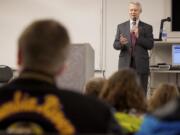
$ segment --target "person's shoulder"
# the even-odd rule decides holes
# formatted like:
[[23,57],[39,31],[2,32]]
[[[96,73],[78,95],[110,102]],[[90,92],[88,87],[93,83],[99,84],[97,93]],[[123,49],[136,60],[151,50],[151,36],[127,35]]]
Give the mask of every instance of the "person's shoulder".
[[152,25],[142,21],[140,21],[141,24],[147,27],[152,27]]
[[104,108],[109,109],[109,106],[100,100],[92,96],[85,95],[79,92],[75,92],[78,90],[70,89],[72,90],[68,89],[59,89],[59,95],[61,100],[70,99],[71,99],[72,104],[76,104],[81,103],[82,106],[84,104],[86,107],[86,104],[91,106],[92,104],[94,107],[98,107],[97,106],[101,108],[101,109]]
[[179,114],[180,110],[180,97],[178,97],[178,98],[171,101],[165,105],[163,107],[159,108],[152,113],[152,115],[159,119],[163,120],[172,121],[176,120],[180,120],[180,112]]
[[119,24],[118,23],[118,27],[119,27],[129,24],[129,21],[124,21],[126,22],[123,22]]

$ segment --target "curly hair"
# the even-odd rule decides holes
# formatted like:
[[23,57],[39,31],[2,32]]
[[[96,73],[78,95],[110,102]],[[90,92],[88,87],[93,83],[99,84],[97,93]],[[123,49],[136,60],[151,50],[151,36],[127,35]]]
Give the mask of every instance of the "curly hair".
[[128,112],[134,109],[138,112],[140,112],[144,113],[146,110],[146,100],[145,95],[141,86],[139,78],[135,71],[132,69],[123,69],[116,72],[109,78],[107,82],[103,88],[102,92],[99,97],[111,105],[118,111],[124,112],[124,111]]
[[155,89],[153,94],[150,98],[148,102],[148,111],[152,112],[156,110],[157,108],[161,107],[167,103],[171,100],[177,97],[178,95],[179,97],[179,92],[177,87],[175,85],[166,83],[163,83],[161,84]]

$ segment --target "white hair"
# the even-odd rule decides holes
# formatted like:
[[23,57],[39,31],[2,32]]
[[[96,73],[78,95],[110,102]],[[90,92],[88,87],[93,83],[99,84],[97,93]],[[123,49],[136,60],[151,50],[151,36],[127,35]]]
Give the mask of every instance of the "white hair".
[[142,11],[142,7],[140,2],[134,0],[128,3],[130,4],[128,5],[132,4],[138,6],[140,10],[141,13]]

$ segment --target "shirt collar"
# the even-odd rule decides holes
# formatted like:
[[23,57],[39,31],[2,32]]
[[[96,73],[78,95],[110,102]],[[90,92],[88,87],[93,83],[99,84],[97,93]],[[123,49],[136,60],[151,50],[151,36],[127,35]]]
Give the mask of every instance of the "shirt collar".
[[28,78],[40,80],[48,82],[54,84],[55,82],[55,80],[53,76],[49,74],[45,73],[41,71],[32,70],[28,69],[23,70],[20,74],[19,77],[20,78]]
[[[138,18],[136,21],[136,26],[138,26],[140,20]],[[132,25],[133,21],[134,20],[130,19],[130,27]]]

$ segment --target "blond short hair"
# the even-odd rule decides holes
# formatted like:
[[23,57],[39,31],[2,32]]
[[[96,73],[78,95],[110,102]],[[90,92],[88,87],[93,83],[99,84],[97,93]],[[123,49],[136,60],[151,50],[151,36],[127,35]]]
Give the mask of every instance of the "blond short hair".
[[19,46],[19,51],[21,51],[23,60],[22,62],[23,68],[27,68],[32,69],[43,71],[53,74],[58,70],[61,65],[63,65],[67,55],[68,47],[69,49],[70,39],[68,33],[66,29],[63,25],[56,21],[51,19],[46,19],[48,20],[41,20],[35,21],[28,26],[21,35],[18,42]]

